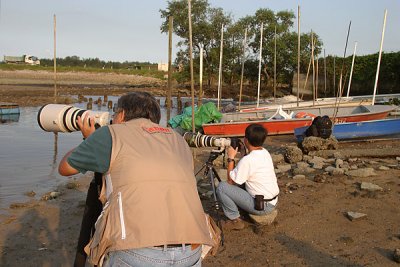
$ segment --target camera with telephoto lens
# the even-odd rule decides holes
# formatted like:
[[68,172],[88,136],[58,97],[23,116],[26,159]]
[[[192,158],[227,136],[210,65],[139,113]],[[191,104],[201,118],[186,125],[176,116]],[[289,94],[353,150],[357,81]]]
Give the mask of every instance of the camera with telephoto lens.
[[108,125],[110,120],[109,119],[110,116],[108,112],[96,111],[87,110],[78,108],[73,106],[60,104],[48,104],[43,106],[42,106],[38,112],[37,119],[39,125],[44,131],[53,132],[68,132],[79,131],[80,129],[77,123],[77,119],[79,115],[83,120],[87,113],[89,118],[93,118],[96,126],[100,127],[101,126]]

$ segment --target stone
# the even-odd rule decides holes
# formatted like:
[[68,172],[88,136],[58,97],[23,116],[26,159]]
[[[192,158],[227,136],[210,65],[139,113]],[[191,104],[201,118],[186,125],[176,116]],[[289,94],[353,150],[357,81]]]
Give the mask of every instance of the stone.
[[341,175],[345,173],[345,170],[340,168],[338,168],[331,166],[326,167],[324,170],[326,171],[324,172],[328,172],[331,175]]
[[348,161],[352,163],[357,161],[359,159],[355,158],[349,158]]
[[363,177],[376,176],[376,173],[375,173],[373,168],[360,168],[356,170],[349,170],[346,174],[350,176]]
[[367,182],[362,182],[360,186],[361,190],[364,190],[372,192],[375,191],[383,191],[383,188],[375,184]]
[[331,149],[335,150],[338,146],[338,142],[334,136],[328,137],[330,138],[324,139],[319,137],[309,136],[311,137],[306,137],[301,144],[303,150],[305,154],[309,154],[309,152],[313,151],[326,150]]
[[295,180],[300,179],[305,179],[305,175],[298,174],[298,175],[293,176],[294,181]]
[[297,162],[297,168],[305,168],[309,167],[309,164],[305,162]]
[[357,220],[363,218],[367,216],[367,214],[356,212],[348,211],[346,214],[348,218],[352,221]]
[[390,170],[390,168],[386,166],[381,166],[377,169],[385,171],[386,170]]
[[324,165],[324,163],[322,162],[315,162],[311,164],[312,168],[317,169],[323,169]]
[[337,152],[336,151],[333,155],[335,159],[342,159],[345,157],[341,154],[343,153]]
[[280,164],[276,166],[277,168],[276,170],[275,168],[275,172],[276,174],[280,173],[284,173],[289,171],[290,169],[291,171],[292,166],[289,164]]
[[303,156],[303,153],[301,149],[295,146],[288,146],[284,155],[285,161],[289,163],[296,163],[302,160]]
[[352,170],[357,170],[358,168],[358,166],[356,165],[351,165],[348,167]]
[[272,162],[273,160],[274,165],[278,163],[280,163],[284,161],[284,155],[280,154],[271,154]]
[[335,162],[335,166],[338,168],[342,167],[344,162],[342,159],[338,158],[337,158]]
[[377,161],[371,160],[370,159],[369,164],[373,165],[377,165],[379,163]]
[[303,174],[307,174],[315,172],[315,169],[308,167],[304,168],[297,168],[293,170],[293,174],[296,175]]
[[60,196],[62,194],[60,192],[54,191],[50,193],[50,197],[54,199]]
[[276,210],[275,208],[272,212],[264,215],[257,215],[249,214],[249,217],[256,223],[262,225],[269,225],[273,223],[277,216],[278,212],[277,208]]
[[398,248],[396,248],[393,255],[393,259],[395,262],[400,263],[400,249]]
[[399,161],[400,161],[400,157],[396,157],[396,160]]
[[314,181],[315,182],[320,183],[324,183],[326,180],[326,176],[322,174],[317,174],[316,176],[315,174]]

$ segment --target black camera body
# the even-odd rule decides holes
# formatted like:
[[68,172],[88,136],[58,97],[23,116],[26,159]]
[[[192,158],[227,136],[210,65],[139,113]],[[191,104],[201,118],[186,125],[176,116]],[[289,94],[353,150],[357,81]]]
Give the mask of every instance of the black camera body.
[[231,144],[230,144],[234,149],[238,148],[238,150],[242,150],[244,147],[244,145],[242,141],[238,138],[231,138]]

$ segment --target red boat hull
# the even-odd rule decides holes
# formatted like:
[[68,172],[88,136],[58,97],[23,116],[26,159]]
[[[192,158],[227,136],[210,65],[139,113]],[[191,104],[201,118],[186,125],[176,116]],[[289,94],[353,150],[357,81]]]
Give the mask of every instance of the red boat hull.
[[[248,125],[255,123],[261,124],[268,132],[268,135],[273,135],[290,134],[294,133],[294,129],[297,128],[311,125],[313,119],[309,118],[303,118],[301,119],[271,120],[242,121],[238,122],[217,123],[207,124],[203,125],[204,134],[210,135],[231,136],[244,136],[245,130]],[[366,121],[373,120],[383,119],[388,116],[389,112],[368,113],[365,113],[335,117],[335,123],[354,122]]]

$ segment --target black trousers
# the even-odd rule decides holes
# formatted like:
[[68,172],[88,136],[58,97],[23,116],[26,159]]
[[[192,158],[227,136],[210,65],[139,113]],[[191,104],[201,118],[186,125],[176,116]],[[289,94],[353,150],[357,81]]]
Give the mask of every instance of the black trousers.
[[95,173],[89,187],[86,199],[84,212],[81,225],[76,254],[74,263],[74,267],[84,267],[86,262],[87,255],[84,251],[84,247],[89,243],[91,237],[94,232],[95,223],[100,214],[102,210],[102,204],[99,199],[99,195],[101,190],[102,184],[102,173]]

